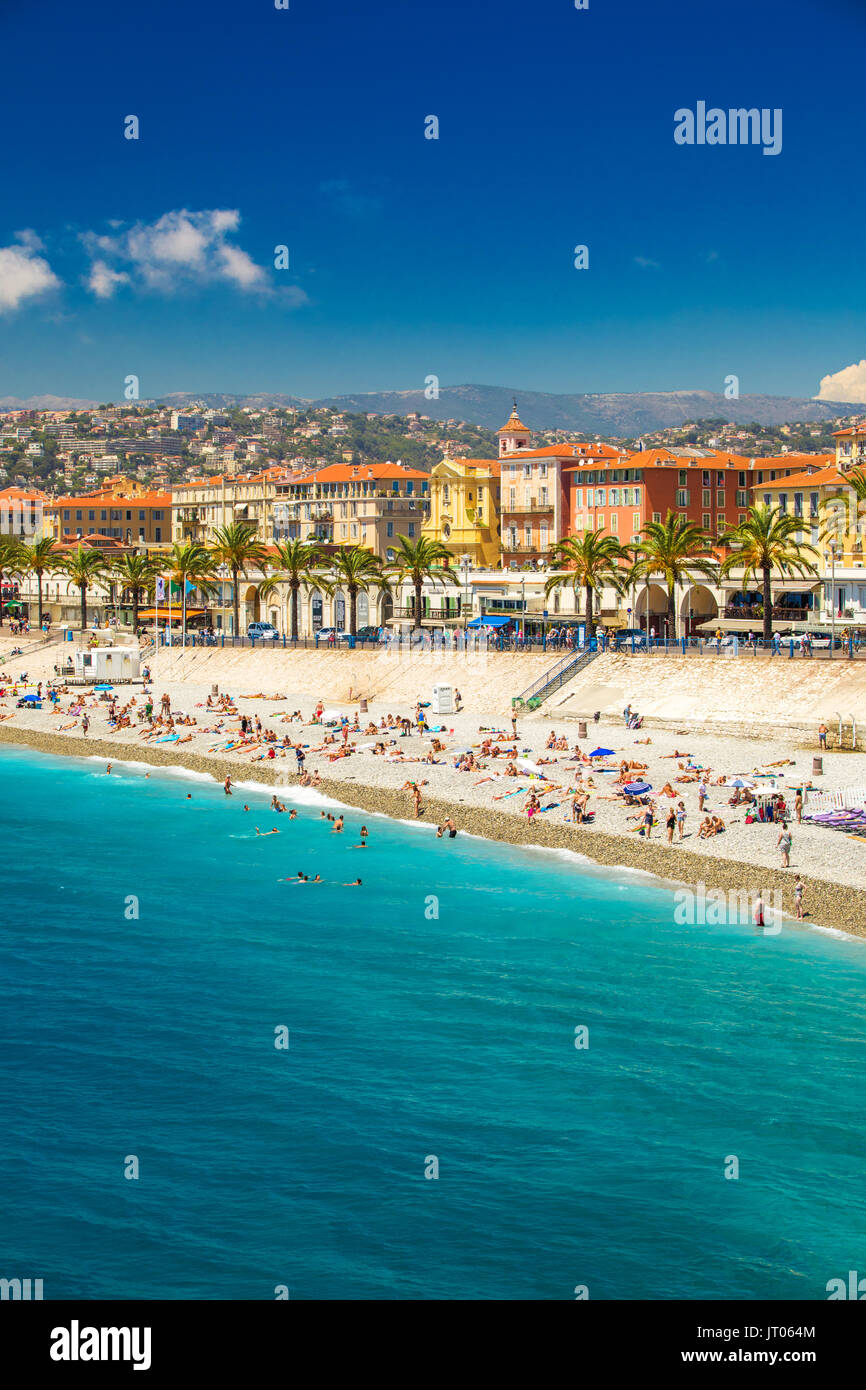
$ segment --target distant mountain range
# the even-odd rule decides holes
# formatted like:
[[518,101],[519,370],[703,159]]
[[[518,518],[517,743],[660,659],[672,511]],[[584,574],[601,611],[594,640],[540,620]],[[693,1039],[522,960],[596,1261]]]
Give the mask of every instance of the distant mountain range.
[[[423,390],[371,392],[309,400],[284,394],[173,393],[141,404],[157,404],[182,409],[198,405],[212,408],[249,406],[253,408],[292,407],[297,409],[325,407],[348,412],[404,415],[414,411],[439,421],[458,419],[494,430],[502,426],[510,414],[513,398],[517,399],[521,418],[530,430],[560,429],[581,436],[629,437],[703,418],[719,418],[732,423],[774,425],[798,422],[820,422],[864,413],[864,408],[851,403],[761,395],[744,395],[733,401],[720,394],[702,390],[595,394],[556,394],[482,385],[440,387],[438,399],[427,399]],[[0,396],[0,409],[81,409],[93,407],[97,402],[45,395],[24,400]]]

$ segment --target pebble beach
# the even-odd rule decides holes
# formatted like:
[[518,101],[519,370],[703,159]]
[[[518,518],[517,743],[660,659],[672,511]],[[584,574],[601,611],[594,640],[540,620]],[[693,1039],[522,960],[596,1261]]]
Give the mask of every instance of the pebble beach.
[[[224,779],[291,790],[299,781],[293,749],[279,750],[275,759],[260,756],[268,746],[255,738],[245,750],[212,751],[244,714],[306,748],[306,772],[319,775],[318,792],[342,805],[407,820],[414,820],[414,799],[405,782],[417,782],[423,791],[419,820],[432,828],[451,818],[460,832],[495,840],[572,852],[599,865],[643,871],[672,884],[773,895],[785,913],[794,913],[794,882],[803,880],[805,924],[866,937],[866,841],[825,827],[793,823],[790,868],[782,869],[775,824],[747,823],[743,807],[729,807],[730,788],[712,785],[717,775],[753,777],[763,768],[774,774],[757,784],[778,789],[793,804],[793,787],[810,785],[813,751],[783,734],[768,740],[735,739],[723,734],[673,732],[648,725],[637,732],[610,718],[590,725],[581,750],[588,753],[599,745],[614,751],[583,774],[592,778],[588,808],[596,814],[589,825],[572,823],[569,790],[576,785],[572,753],[579,726],[543,710],[518,722],[519,756],[536,765],[545,777],[522,775],[512,780],[501,775],[506,759],[481,756],[480,743],[491,726],[511,734],[510,711],[498,723],[467,710],[438,719],[427,710],[431,729],[440,722],[443,747],[436,763],[425,762],[433,734],[404,737],[395,729],[365,735],[364,728],[388,715],[412,717],[414,708],[387,701],[359,714],[360,731],[349,735],[350,756],[330,761],[339,744],[317,751],[329,730],[311,722],[316,698],[308,692],[280,692],[279,699],[231,691],[239,717],[220,716],[206,708],[208,687],[154,680],[156,711],[164,691],[170,698],[173,715],[197,719],[197,725],[178,728],[187,741],[181,746],[144,740],[142,726],[109,731],[106,704],[88,694],[89,734],[65,714],[72,696],[62,697],[62,712],[18,710],[9,695],[1,708],[0,740],[55,754],[183,767]],[[596,769],[623,759],[647,765],[634,773],[659,790],[668,780],[687,808],[684,837],[667,845],[663,823],[656,823],[648,840],[638,835],[635,811],[613,796],[614,775]],[[710,791],[706,809],[725,820],[725,832],[706,840],[698,839],[697,782],[677,783],[681,757],[671,757],[676,750],[704,768]],[[827,792],[866,782],[866,755],[857,753],[825,753],[823,775],[812,784]],[[481,766],[470,772],[454,768],[455,757],[470,748]],[[533,790],[547,809],[528,820],[524,807]],[[568,752],[545,748],[551,731],[568,740]],[[121,701],[135,695],[140,710],[143,703],[140,686],[119,690]],[[385,741],[392,761],[371,752],[376,738]],[[354,721],[357,706],[343,704],[338,710]],[[305,721],[283,722],[296,709]]]

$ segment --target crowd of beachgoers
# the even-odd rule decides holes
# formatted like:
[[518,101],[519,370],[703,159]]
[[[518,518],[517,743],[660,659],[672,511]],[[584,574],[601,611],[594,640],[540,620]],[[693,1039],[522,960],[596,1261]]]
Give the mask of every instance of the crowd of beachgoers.
[[101,690],[8,680],[0,685],[0,719],[11,726],[118,744],[117,757],[136,757],[132,749],[152,747],[175,754],[178,762],[197,754],[225,762],[229,776],[253,777],[265,765],[275,770],[270,780],[314,788],[341,783],[390,789],[404,797],[407,819],[427,819],[426,801],[450,808],[448,819],[458,831],[470,808],[518,817],[529,827],[553,823],[632,839],[647,847],[647,863],[658,873],[657,845],[673,856],[682,849],[729,861],[761,865],[866,888],[866,841],[854,829],[845,835],[809,818],[809,800],[816,793],[866,781],[866,754],[824,754],[825,773],[812,779],[812,749],[793,748],[783,735],[768,742],[737,741],[721,735],[674,733],[646,728],[628,706],[619,720],[589,721],[588,737],[575,738],[576,721],[508,713],[498,726],[479,721],[457,696],[457,713],[437,716],[421,694],[411,708],[357,702],[332,705],[303,693],[257,690],[214,693],[188,684],[152,682]]

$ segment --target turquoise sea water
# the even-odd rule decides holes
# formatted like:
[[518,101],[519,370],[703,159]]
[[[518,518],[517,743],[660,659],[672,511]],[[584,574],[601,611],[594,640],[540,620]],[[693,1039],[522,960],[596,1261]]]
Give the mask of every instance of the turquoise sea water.
[[[865,1264],[866,946],[796,927],[770,938],[747,926],[676,926],[671,893],[640,875],[595,871],[560,853],[523,850],[464,837],[438,842],[430,831],[350,811],[342,838],[323,826],[313,794],[295,822],[268,812],[265,790],[224,795],[221,786],[190,775],[76,760],[5,749],[0,754],[0,817],[5,872],[0,934],[0,1276],[43,1278],[45,1298],[271,1298],[280,1284],[295,1298],[570,1298],[584,1284],[591,1298],[826,1298],[826,1281]],[[301,869],[329,880],[325,886],[292,887],[278,880]],[[351,851],[362,818],[372,831],[369,849]],[[589,1049],[575,1050],[574,1030],[589,1027]],[[723,1177],[728,1155],[739,1158],[739,1180]],[[123,1177],[128,1155],[138,1156],[140,1178]],[[289,1050],[273,1046],[278,1026],[289,1028]],[[439,1179],[424,1178],[427,1157],[438,1158]],[[128,896],[139,899],[138,920],[124,915]],[[256,839],[255,824],[282,834]],[[361,874],[362,889],[340,886]]]

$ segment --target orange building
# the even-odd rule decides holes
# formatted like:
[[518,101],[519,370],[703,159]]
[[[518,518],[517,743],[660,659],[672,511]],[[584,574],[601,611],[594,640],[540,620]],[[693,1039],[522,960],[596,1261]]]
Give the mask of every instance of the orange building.
[[133,497],[101,492],[75,497],[60,497],[45,505],[46,529],[60,542],[74,542],[92,535],[114,540],[125,545],[142,546],[157,550],[170,548],[171,538],[172,500],[169,493],[147,492]]

